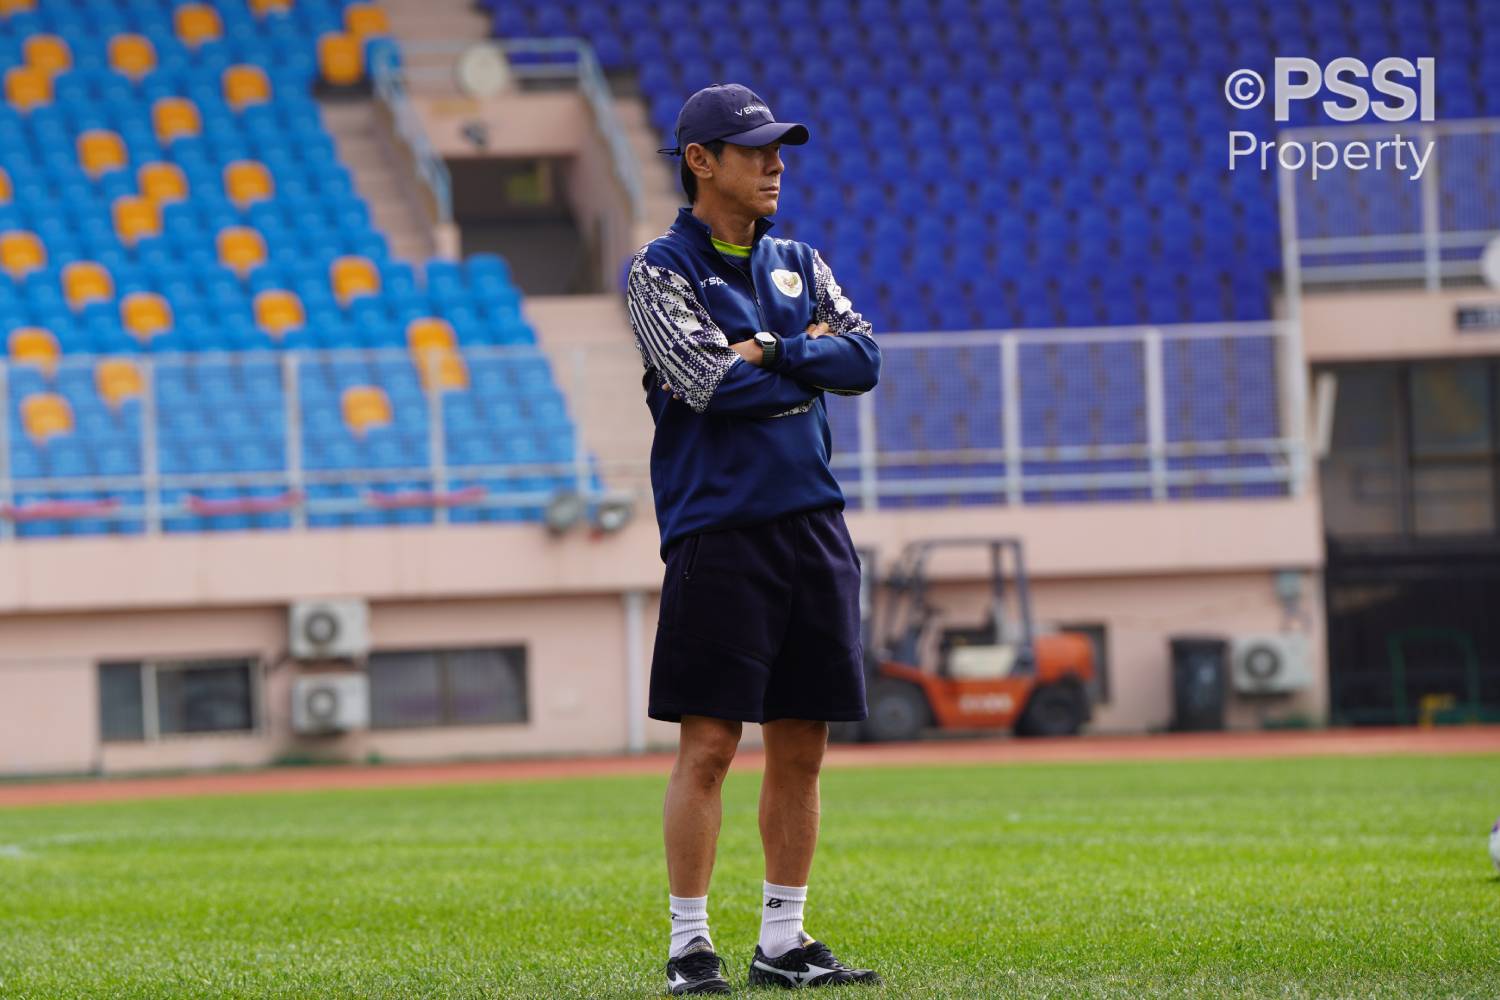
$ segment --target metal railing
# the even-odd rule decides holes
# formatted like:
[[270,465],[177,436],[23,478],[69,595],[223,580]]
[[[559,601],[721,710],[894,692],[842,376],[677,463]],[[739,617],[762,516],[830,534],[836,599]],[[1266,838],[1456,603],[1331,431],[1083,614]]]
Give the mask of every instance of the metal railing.
[[[633,346],[573,348],[555,373],[535,346],[464,349],[470,387],[451,391],[422,381],[410,352],[399,349],[141,355],[142,392],[117,408],[90,399],[98,357],[66,355],[50,375],[29,366],[0,366],[0,538],[32,518],[97,519],[134,524],[146,531],[178,530],[181,518],[278,515],[286,528],[328,523],[329,518],[411,509],[441,524],[456,509],[537,510],[564,488],[593,503],[648,497],[650,417],[640,401],[640,363]],[[1306,482],[1306,455],[1298,433],[1294,327],[1271,321],[1252,323],[877,335],[884,356],[880,385],[859,397],[825,396],[834,444],[832,466],[851,505],[866,509],[964,503],[1021,504],[1297,494]],[[73,431],[36,444],[15,418],[26,396],[61,391],[82,402]],[[393,406],[391,425],[352,437],[341,415],[342,390],[356,383],[383,386]],[[524,436],[548,429],[573,434],[568,454],[540,458],[511,450],[505,426]],[[107,509],[57,507],[75,492],[113,497]],[[332,448],[381,447],[379,451],[333,460]],[[223,499],[225,489],[259,490],[264,496]],[[353,495],[325,496],[316,488],[334,485]]]
[[1280,133],[1279,140],[1299,142],[1309,149],[1315,141],[1331,142],[1340,147],[1352,140],[1363,140],[1371,147],[1400,139],[1431,150],[1418,176],[1409,153],[1405,171],[1394,167],[1388,147],[1382,169],[1335,167],[1314,178],[1310,169],[1281,172],[1283,239],[1295,256],[1302,285],[1390,282],[1420,282],[1431,291],[1453,282],[1471,282],[1480,276],[1480,258],[1486,245],[1500,234],[1500,118],[1426,123],[1367,124],[1288,129]]
[[826,396],[834,440],[833,466],[849,499],[865,509],[935,503],[1031,503],[1295,494],[1304,487],[1306,462],[1293,413],[1295,394],[1285,389],[1293,330],[1282,322],[877,335],[883,356],[881,383],[871,392],[854,397]]
[[[592,46],[585,39],[568,37],[416,42],[404,44],[403,51],[413,65],[404,65],[394,57],[379,61],[371,68],[377,92],[393,109],[399,123],[402,119],[394,109],[405,107],[407,116],[415,122],[407,95],[408,86],[452,85],[458,58],[476,46],[490,46],[507,61],[510,76],[520,81],[573,82],[590,107],[595,123],[610,152],[614,173],[628,200],[632,219],[641,220],[644,209],[643,187],[638,164],[615,111],[612,94]],[[451,219],[451,194],[445,186],[442,195]],[[436,66],[426,62],[431,59],[440,60]]]
[[406,93],[399,52],[394,45],[371,46],[372,62],[370,71],[375,95],[390,115],[395,135],[406,147],[412,158],[418,178],[427,189],[434,208],[435,222],[445,224],[453,221],[451,177],[445,162],[431,142]]
[[[374,522],[389,510],[413,510],[444,524],[450,510],[536,511],[565,489],[592,503],[635,498],[600,481],[612,471],[591,456],[535,346],[468,348],[462,352],[470,382],[468,389],[446,389],[435,379],[423,380],[411,353],[401,349],[169,353],[132,357],[141,375],[139,389],[111,405],[94,387],[99,356],[68,355],[48,367],[0,363],[0,538],[9,538],[28,521],[108,521],[159,533],[177,518],[276,517],[292,528],[351,514]],[[568,454],[541,459],[484,444],[452,454],[449,447],[481,433],[495,440],[486,421],[502,417],[500,410],[470,414],[466,427],[454,425],[447,401],[462,398],[472,407],[489,400],[521,420],[525,433],[572,433]],[[354,435],[342,423],[342,390],[358,384],[385,387],[391,404],[390,421]],[[35,436],[18,416],[37,394],[60,394],[71,400],[72,430]],[[363,448],[368,465],[330,459],[334,448]],[[516,378],[536,389],[495,390],[498,380]],[[314,496],[322,486],[352,487],[347,496]],[[514,375],[518,363],[532,365],[531,375]],[[257,491],[257,496],[221,496],[231,491]]]

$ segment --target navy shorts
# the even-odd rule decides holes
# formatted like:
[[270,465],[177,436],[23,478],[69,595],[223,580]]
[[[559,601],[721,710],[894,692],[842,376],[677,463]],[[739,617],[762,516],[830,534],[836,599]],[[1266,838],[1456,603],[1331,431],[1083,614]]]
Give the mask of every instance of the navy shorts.
[[767,722],[783,718],[836,721],[862,721],[867,715],[859,608],[860,565],[839,506],[830,506],[744,527],[710,530],[677,538],[664,553],[666,565],[650,681],[648,716],[676,723],[685,715],[700,715],[751,722]]

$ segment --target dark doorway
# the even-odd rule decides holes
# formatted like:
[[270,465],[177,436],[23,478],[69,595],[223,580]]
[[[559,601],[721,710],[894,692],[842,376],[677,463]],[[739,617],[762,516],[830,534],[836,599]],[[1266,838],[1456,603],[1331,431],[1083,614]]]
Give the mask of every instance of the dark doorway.
[[567,161],[549,158],[523,160],[479,157],[465,157],[446,160],[452,181],[453,218],[459,228],[463,255],[487,251],[505,257],[517,286],[527,295],[581,294],[600,291],[596,252],[579,228],[567,198]]
[[1500,473],[1500,412],[1496,391],[1500,361],[1478,358],[1423,362],[1334,366],[1321,370],[1335,376],[1336,401],[1329,450],[1320,467],[1327,549],[1326,592],[1328,621],[1331,721],[1346,724],[1417,724],[1500,719],[1500,529],[1497,525],[1497,484]]

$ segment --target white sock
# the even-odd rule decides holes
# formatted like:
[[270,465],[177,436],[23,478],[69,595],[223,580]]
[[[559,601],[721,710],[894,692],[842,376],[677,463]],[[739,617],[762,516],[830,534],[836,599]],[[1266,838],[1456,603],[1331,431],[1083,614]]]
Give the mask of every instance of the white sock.
[[800,945],[803,931],[803,910],[808,891],[806,886],[796,887],[783,886],[765,881],[764,885],[764,898],[759,947],[769,957],[776,957]]
[[669,894],[669,901],[672,923],[672,930],[669,957],[676,957],[690,942],[693,938],[700,935],[711,941],[706,910],[706,895],[701,897],[677,897]]

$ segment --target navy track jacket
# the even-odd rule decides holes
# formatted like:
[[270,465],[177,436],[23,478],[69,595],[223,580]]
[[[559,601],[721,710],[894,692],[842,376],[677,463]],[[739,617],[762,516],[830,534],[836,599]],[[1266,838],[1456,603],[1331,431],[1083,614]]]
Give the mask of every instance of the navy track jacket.
[[[801,242],[766,237],[771,220],[757,219],[751,252],[743,265],[731,262],[712,245],[710,228],[683,206],[669,231],[639,249],[630,266],[626,297],[630,323],[646,371],[642,380],[656,428],[651,455],[651,475],[663,557],[671,542],[689,533],[767,521],[790,513],[845,503],[829,465],[831,442],[823,391],[853,396],[875,387],[882,359],[869,324],[854,310],[816,250]],[[728,345],[753,337],[757,331],[772,331],[781,338],[781,354],[770,370],[745,361]],[[804,331],[812,323],[827,323],[831,334],[812,339]]]

